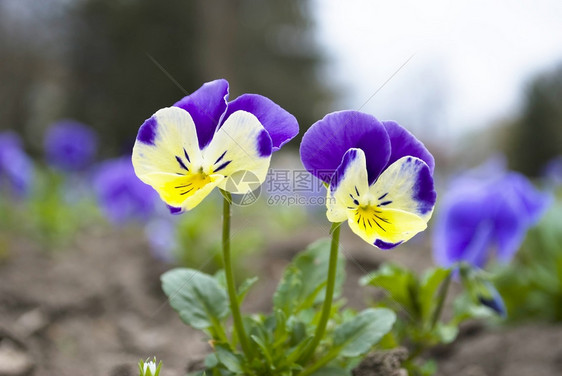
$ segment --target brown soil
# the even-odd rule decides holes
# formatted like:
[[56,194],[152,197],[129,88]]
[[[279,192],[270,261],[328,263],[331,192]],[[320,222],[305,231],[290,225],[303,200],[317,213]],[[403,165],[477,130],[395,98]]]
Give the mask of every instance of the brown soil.
[[[183,375],[190,364],[210,350],[201,335],[182,324],[175,313],[170,309],[160,288],[159,275],[170,267],[152,259],[142,233],[134,229],[92,229],[58,252],[45,253],[34,242],[21,238],[9,237],[8,254],[0,263],[0,375],[114,376],[136,375],[136,364],[139,359],[155,355],[164,362],[163,376]],[[525,326],[507,330],[465,330],[456,344],[436,352],[441,375],[470,376],[534,376],[562,374],[562,326]],[[420,270],[432,264],[430,257],[413,249],[421,244],[414,243],[391,252],[376,251],[363,244],[344,230],[343,251],[348,259],[348,276],[344,293],[350,304],[359,308],[364,305],[365,291],[357,288],[357,279],[389,257],[398,262]],[[262,274],[260,282],[250,294],[244,307],[244,311],[267,310],[270,306],[271,294],[285,265],[296,252],[327,232],[322,228],[316,228],[282,242],[271,245],[259,263]],[[391,363],[374,359],[372,363],[386,366]]]

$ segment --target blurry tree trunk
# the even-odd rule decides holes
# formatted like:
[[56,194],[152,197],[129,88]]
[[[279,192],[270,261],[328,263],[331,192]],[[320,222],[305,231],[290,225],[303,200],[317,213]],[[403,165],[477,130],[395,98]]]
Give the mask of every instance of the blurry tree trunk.
[[236,53],[243,53],[243,51],[236,51],[237,23],[236,23],[240,2],[237,0],[221,0],[205,1],[197,1],[197,8],[199,27],[201,34],[198,56],[201,66],[201,72],[206,82],[218,78],[225,78],[229,80],[232,87],[237,87],[234,57]]

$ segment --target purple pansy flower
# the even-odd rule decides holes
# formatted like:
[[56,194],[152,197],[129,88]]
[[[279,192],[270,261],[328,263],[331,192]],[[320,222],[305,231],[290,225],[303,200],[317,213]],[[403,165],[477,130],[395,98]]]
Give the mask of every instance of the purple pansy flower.
[[383,249],[390,249],[408,240],[427,227],[427,222],[431,216],[436,198],[433,181],[434,158],[422,143],[406,130],[396,123],[391,121],[380,122],[373,116],[355,111],[342,111],[329,114],[321,120],[312,125],[303,138],[300,149],[301,159],[306,169],[312,174],[328,184],[327,213],[328,220],[332,222],[342,222],[347,220],[352,231],[369,243]]
[[14,194],[22,196],[28,194],[33,180],[34,169],[32,161],[25,153],[22,148],[21,141],[18,135],[12,132],[4,132],[0,134],[0,186],[7,186]]
[[71,172],[83,170],[91,164],[95,156],[97,149],[97,135],[91,128],[79,122],[72,120],[61,120],[50,126],[45,137],[44,144],[45,151],[48,163],[52,166],[63,171]]
[[130,159],[126,157],[123,157],[103,162],[96,170],[93,184],[95,193],[99,204],[106,217],[114,224],[122,224],[132,221],[147,220],[154,213],[157,196],[152,188],[145,184],[136,177]]
[[489,259],[494,249],[499,262],[509,262],[520,246],[528,229],[538,221],[550,203],[550,197],[538,191],[527,178],[518,173],[512,172],[497,171],[493,177],[471,172],[456,179],[442,201],[442,206],[435,226],[434,241],[434,257],[437,263],[446,266],[462,261],[478,267],[483,267]]
[[[261,184],[265,180],[272,153],[278,150],[298,133],[298,124],[295,117],[267,98],[256,94],[245,94],[228,103],[228,81],[220,79],[205,84],[195,92],[183,98],[172,107],[159,110],[140,127],[133,151],[132,159],[136,174],[140,179],[154,188],[173,213],[179,213],[194,208],[216,187],[235,193],[246,193],[254,189],[256,180]],[[245,171],[252,173],[255,178],[248,184],[226,184],[228,176]]]

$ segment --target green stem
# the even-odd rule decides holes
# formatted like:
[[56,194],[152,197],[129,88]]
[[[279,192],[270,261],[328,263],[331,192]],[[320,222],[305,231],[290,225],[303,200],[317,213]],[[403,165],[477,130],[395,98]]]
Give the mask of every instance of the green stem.
[[315,350],[324,336],[328,320],[330,316],[334,292],[337,268],[338,252],[341,223],[335,223],[332,228],[332,239],[330,253],[328,275],[325,296],[320,319],[313,339],[301,357],[299,363],[304,365],[314,353]]
[[448,274],[441,284],[438,294],[438,299],[436,308],[433,315],[431,325],[431,329],[434,329],[441,316],[441,314],[444,304],[452,278],[452,272],[450,269]]
[[230,244],[230,239],[231,197],[229,193],[223,190],[222,192],[224,196],[223,207],[223,227],[222,238],[223,260],[227,287],[234,326],[240,342],[243,351],[248,358],[252,360],[252,353],[244,328],[237,295],[235,285],[231,259]]

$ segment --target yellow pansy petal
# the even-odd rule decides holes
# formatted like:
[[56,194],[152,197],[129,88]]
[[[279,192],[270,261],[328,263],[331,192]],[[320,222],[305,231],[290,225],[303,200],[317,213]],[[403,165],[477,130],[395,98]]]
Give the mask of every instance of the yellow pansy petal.
[[365,241],[382,249],[390,249],[408,240],[418,233],[424,230],[427,226],[426,221],[414,214],[400,210],[394,209],[385,209],[372,206],[354,208],[347,211],[348,219],[348,223],[352,231],[359,236]]
[[[154,187],[164,202],[171,207],[184,211],[191,210],[201,202],[216,187],[224,180],[224,176],[217,174],[209,175],[205,175],[201,173],[182,175],[163,173],[151,173],[144,176],[147,183]],[[173,211],[178,212],[179,210]]]
[[[260,184],[265,180],[269,166],[272,152],[272,142],[270,136],[255,115],[245,111],[236,111],[228,117],[217,131],[207,148],[203,149],[204,171],[209,174],[219,174],[228,177],[238,172],[249,171]],[[227,180],[223,180],[218,186],[228,191],[232,190],[229,184],[226,184]],[[237,191],[230,193],[239,193],[239,187],[235,187]]]

